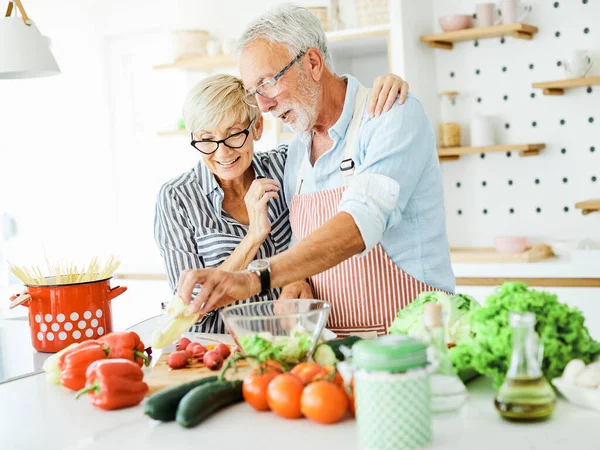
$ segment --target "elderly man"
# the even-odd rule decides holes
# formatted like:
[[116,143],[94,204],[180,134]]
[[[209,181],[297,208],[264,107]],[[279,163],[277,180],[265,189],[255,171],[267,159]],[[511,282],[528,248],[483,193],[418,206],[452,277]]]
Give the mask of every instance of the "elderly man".
[[330,302],[333,308],[327,326],[339,334],[384,334],[399,310],[412,301],[421,291],[432,290],[454,291],[454,281],[446,233],[443,191],[432,126],[420,103],[410,94],[402,107],[396,103],[388,113],[372,118],[364,112],[368,91],[352,76],[341,77],[334,73],[325,34],[318,20],[303,8],[286,4],[257,19],[245,31],[240,40],[239,68],[247,93],[245,101],[273,114],[298,133],[290,144],[285,171],[284,192],[288,202],[295,243],[286,251],[267,260],[255,260],[244,272],[227,272],[216,269],[192,270],[182,274],[177,291],[186,302],[191,298],[194,285],[203,286],[193,302],[193,308],[203,313],[273,288],[285,286],[280,299],[301,298],[306,294],[306,278],[310,279],[316,297]]

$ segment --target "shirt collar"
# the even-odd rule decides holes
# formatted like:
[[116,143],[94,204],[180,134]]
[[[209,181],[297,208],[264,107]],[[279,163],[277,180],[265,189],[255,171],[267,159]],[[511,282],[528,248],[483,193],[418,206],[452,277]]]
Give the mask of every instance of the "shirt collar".
[[[220,188],[220,187],[213,173],[208,168],[204,162],[200,159],[195,169],[199,184],[203,192],[207,195]],[[254,169],[256,178],[257,177],[271,178],[270,177],[265,168],[269,161],[269,157],[266,155],[262,155],[255,151],[252,160],[252,165]]]
[[354,77],[350,75],[344,75],[341,77],[347,79],[347,86],[343,109],[339,118],[329,131],[330,137],[334,132],[338,139],[343,139],[345,136],[353,116],[355,103],[355,99],[358,88],[358,80]]
[[196,166],[196,172],[199,184],[203,192],[207,195],[211,194],[215,190],[220,187],[217,182],[214,175],[208,168],[204,162],[201,159]]

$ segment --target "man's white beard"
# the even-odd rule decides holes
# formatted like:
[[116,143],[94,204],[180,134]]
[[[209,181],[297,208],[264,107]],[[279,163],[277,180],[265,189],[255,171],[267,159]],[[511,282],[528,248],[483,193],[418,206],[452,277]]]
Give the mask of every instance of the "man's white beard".
[[296,117],[288,123],[290,127],[295,133],[301,133],[306,132],[309,130],[311,123],[311,119],[314,115],[316,109],[315,105],[311,107],[303,105],[296,105],[293,110]]
[[306,102],[302,104],[297,102],[290,105],[289,109],[293,110],[295,118],[288,123],[289,127],[296,133],[301,133],[308,132],[311,127],[313,122],[317,117],[319,85],[310,83],[307,76],[301,70],[298,81],[300,95]]

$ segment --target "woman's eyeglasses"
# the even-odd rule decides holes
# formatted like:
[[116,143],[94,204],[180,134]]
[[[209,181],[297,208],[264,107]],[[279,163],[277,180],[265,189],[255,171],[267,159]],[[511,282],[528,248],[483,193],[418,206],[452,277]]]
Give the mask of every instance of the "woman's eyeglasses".
[[192,132],[192,138],[191,145],[203,154],[209,155],[217,151],[218,148],[221,143],[230,148],[235,149],[243,147],[248,137],[250,130],[255,120],[253,119],[245,130],[231,135],[222,140],[215,141],[206,139],[199,140],[195,140]]

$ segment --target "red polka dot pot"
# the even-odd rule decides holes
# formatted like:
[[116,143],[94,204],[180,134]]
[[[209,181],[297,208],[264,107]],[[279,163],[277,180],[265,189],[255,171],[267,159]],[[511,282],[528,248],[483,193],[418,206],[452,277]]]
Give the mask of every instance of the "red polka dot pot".
[[29,308],[29,320],[32,344],[36,351],[54,353],[59,351],[71,344],[89,339],[95,339],[105,334],[112,332],[112,314],[110,301],[126,291],[127,287],[110,287],[110,279],[97,281],[63,285],[51,285],[27,286],[23,293],[12,297],[11,308],[20,304]]

